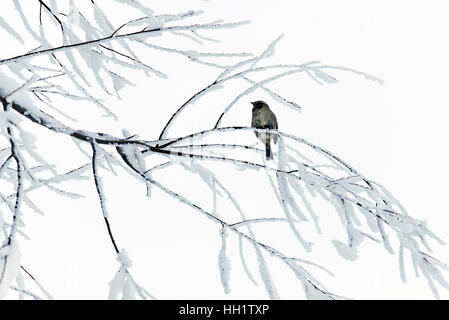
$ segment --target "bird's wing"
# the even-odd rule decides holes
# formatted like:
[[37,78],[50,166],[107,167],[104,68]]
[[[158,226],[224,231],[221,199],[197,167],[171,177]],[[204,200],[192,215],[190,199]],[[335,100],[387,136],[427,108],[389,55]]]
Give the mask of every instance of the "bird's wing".
[[278,124],[277,119],[274,113],[273,112],[274,122],[274,129],[278,129]]
[[[255,128],[260,128],[262,124],[261,123],[260,114],[256,113],[258,114],[253,114],[252,119],[251,126]],[[255,132],[256,137],[259,137],[259,132]]]
[[[273,124],[272,130],[273,129],[278,129],[278,124],[277,119],[274,113],[270,110],[270,115],[271,121]],[[272,138],[273,138],[273,142],[276,144],[278,142],[278,138],[279,138],[278,134],[271,134]]]
[[261,121],[257,121],[259,120],[253,115],[252,119],[251,124],[252,127],[256,127],[258,122],[259,122]]

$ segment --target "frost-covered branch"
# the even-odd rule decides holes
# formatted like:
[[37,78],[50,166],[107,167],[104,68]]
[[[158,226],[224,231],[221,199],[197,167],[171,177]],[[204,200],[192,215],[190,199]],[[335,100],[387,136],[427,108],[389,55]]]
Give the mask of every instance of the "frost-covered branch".
[[[280,132],[276,132],[284,138],[301,144],[326,157],[329,163],[349,176],[334,178],[315,167],[313,163],[309,164],[295,159],[293,155],[288,156],[282,169],[272,167],[255,162],[232,158],[178,151],[177,144],[188,141],[193,143],[197,138],[203,139],[210,135],[226,132],[233,132],[258,131],[258,129],[246,127],[231,127],[208,130],[173,139],[158,145],[159,141],[146,141],[116,138],[106,134],[78,131],[62,126],[57,122],[59,126],[50,126],[49,129],[63,132],[83,141],[115,146],[119,149],[125,146],[134,146],[141,149],[142,154],[162,154],[172,158],[183,158],[192,161],[213,161],[233,163],[238,167],[242,167],[268,170],[277,174],[278,179],[289,178],[279,182],[282,198],[288,199],[289,205],[297,212],[299,211],[291,195],[283,185],[291,184],[288,188],[297,189],[297,181],[303,181],[307,187],[322,193],[324,192],[328,194],[326,199],[332,203],[344,219],[348,235],[348,246],[337,240],[333,242],[339,252],[349,259],[356,259],[355,249],[364,237],[375,240],[375,236],[370,235],[355,228],[350,222],[350,213],[354,217],[353,208],[360,209],[361,214],[369,217],[375,221],[384,243],[388,249],[389,247],[383,225],[385,224],[395,231],[400,239],[408,239],[414,246],[406,245],[412,255],[419,255],[415,238],[424,239],[425,235],[438,239],[421,223],[412,219],[390,204],[396,202],[377,190],[378,185],[358,173],[358,171],[331,152],[298,137]],[[29,118],[45,125],[50,121],[45,121],[41,113],[33,115],[28,114]],[[288,214],[285,221],[289,223],[294,233],[295,229],[291,222],[292,217]],[[296,233],[298,240],[310,250],[305,240]],[[128,159],[127,164],[129,168],[135,171],[136,167]],[[430,279],[435,278],[434,273],[426,273]],[[429,263],[418,264],[422,269]],[[140,172],[146,180],[149,180],[147,176]],[[415,263],[425,260],[414,259]],[[219,148],[221,144],[211,144]],[[253,150],[251,146],[246,146],[249,150]],[[305,216],[300,216],[300,220],[304,220]],[[14,110],[22,110],[16,106]],[[290,169],[295,165],[298,169]],[[284,208],[285,213],[290,211]],[[367,193],[363,197],[361,193]],[[230,146],[221,145],[226,148]],[[292,178],[296,183],[291,182]],[[334,199],[339,199],[338,203]]]
[[106,208],[104,192],[103,191],[103,186],[101,178],[98,172],[98,147],[93,143],[91,144],[92,148],[92,168],[95,186],[98,195],[102,213],[105,221],[110,239],[117,254],[121,251],[118,248],[115,240],[112,233],[111,227],[109,221],[109,216]]
[[[6,164],[10,158],[14,160],[16,164],[15,199],[12,211],[12,222],[9,228],[9,233],[5,238],[0,248],[0,298],[4,297],[11,283],[16,276],[20,265],[20,250],[16,238],[20,222],[21,206],[22,201],[24,166],[22,158],[17,147],[17,142],[13,135],[12,123],[10,121],[6,128],[6,133],[9,139],[10,147],[10,155],[5,163]],[[8,112],[10,107],[5,99],[1,99],[4,113]]]
[[[38,23],[34,25],[19,0],[13,0],[14,7],[27,33],[19,35],[7,17],[0,17],[0,27],[17,42],[25,45],[30,37],[40,45],[27,52],[0,60],[0,99],[3,109],[0,115],[0,158],[0,182],[10,189],[0,192],[0,202],[8,209],[5,215],[0,210],[0,299],[10,289],[18,292],[20,297],[41,298],[24,286],[21,270],[29,276],[48,299],[52,297],[20,263],[19,237],[27,238],[22,222],[23,214],[29,211],[44,214],[38,205],[28,194],[42,187],[56,195],[77,199],[84,196],[56,184],[76,180],[89,180],[95,191],[108,234],[119,263],[118,270],[110,283],[109,299],[155,298],[131,276],[132,261],[125,250],[119,248],[111,226],[113,222],[107,207],[107,188],[102,181],[102,170],[108,170],[116,174],[114,167],[119,167],[145,185],[147,201],[153,201],[152,188],[156,188],[214,223],[219,229],[218,271],[225,294],[233,289],[231,265],[235,263],[230,254],[232,236],[239,241],[239,259],[248,278],[255,285],[260,279],[270,299],[279,299],[276,281],[268,262],[273,258],[281,262],[298,280],[308,298],[341,299],[329,291],[307,268],[316,268],[332,276],[334,272],[300,255],[315,251],[313,244],[301,228],[311,220],[320,236],[320,214],[313,209],[312,201],[319,200],[331,205],[341,224],[344,239],[332,239],[331,243],[344,259],[357,260],[359,245],[366,239],[382,245],[393,255],[396,241],[399,245],[398,253],[400,276],[405,281],[404,254],[410,254],[416,275],[423,275],[434,294],[438,298],[437,284],[449,288],[442,271],[449,271],[446,264],[428,254],[431,250],[428,239],[443,243],[423,222],[412,218],[401,204],[386,188],[361,174],[354,167],[331,151],[295,135],[283,131],[237,126],[223,127],[223,121],[242,98],[259,90],[276,102],[299,112],[303,107],[271,89],[270,83],[301,73],[320,85],[337,83],[337,72],[351,73],[381,84],[382,80],[367,73],[350,68],[323,64],[319,60],[298,64],[271,64],[267,62],[273,55],[280,36],[270,43],[257,55],[242,50],[237,52],[214,52],[183,47],[176,42],[159,43],[156,36],[167,36],[201,46],[218,40],[202,34],[207,31],[236,28],[248,23],[215,21],[203,23],[184,22],[188,19],[195,19],[203,12],[191,10],[175,14],[157,14],[137,1],[116,0],[118,5],[128,5],[135,15],[127,21],[113,21],[96,1],[81,3],[69,1],[63,10],[56,1],[39,0],[30,2],[31,9],[38,10]],[[135,85],[125,73],[135,71],[162,79],[169,78],[161,66],[155,67],[150,54],[155,51],[183,56],[186,63],[200,64],[218,72],[213,81],[177,104],[158,136],[141,139],[123,130],[123,138],[110,133],[82,129],[83,125],[73,125],[77,120],[65,106],[64,101],[96,106],[115,120],[119,120],[112,107],[103,96],[120,98],[119,91],[126,86]],[[232,187],[221,180],[217,169],[219,165],[253,174],[263,173],[280,208],[266,216],[243,207]],[[26,129],[26,125],[62,135],[73,140],[79,151],[89,162],[62,173],[54,163],[49,163],[35,148],[34,139]],[[192,127],[189,135],[173,136],[171,129],[175,124],[183,121],[181,114],[206,95],[238,80],[245,85],[227,101],[217,101],[218,110],[210,129],[202,130]],[[155,177],[156,173],[167,172],[176,167],[195,175],[211,193],[211,210],[184,193],[168,187],[168,182]],[[295,254],[286,254],[273,239],[257,232],[260,226],[283,227],[298,245]],[[279,135],[279,145],[273,152],[276,160],[265,162],[264,150],[254,144],[254,132]],[[219,204],[224,198],[237,215],[236,219],[224,214]],[[256,267],[250,265],[245,244],[253,251]],[[57,29],[57,34],[51,32],[47,22],[53,23]],[[92,154],[82,149],[84,145],[91,146]],[[224,144],[225,135],[235,140]],[[89,170],[92,175],[93,180],[84,175]]]
[[123,299],[134,299],[136,294],[142,299],[155,298],[150,294],[134,280],[129,270],[128,269],[133,265],[125,250],[119,250],[111,228],[109,215],[106,208],[106,200],[102,181],[98,171],[98,162],[100,158],[98,154],[101,150],[95,143],[91,143],[92,151],[92,168],[95,186],[103,215],[111,243],[112,243],[118,259],[120,266],[119,270],[112,281],[110,283],[110,288],[109,299],[118,299],[121,294]]
[[67,44],[51,48],[33,51],[13,57],[0,60],[0,65],[15,62],[19,62],[22,60],[43,55],[54,54],[61,51],[66,52],[73,49],[82,49],[87,48],[116,40],[117,39],[131,39],[147,35],[151,33],[165,31],[186,30],[190,30],[219,29],[233,28],[248,23],[246,22],[238,22],[236,23],[220,23],[198,24],[179,26],[159,27],[148,30],[144,30],[121,34],[114,34],[104,37],[92,40],[78,42],[76,43]]

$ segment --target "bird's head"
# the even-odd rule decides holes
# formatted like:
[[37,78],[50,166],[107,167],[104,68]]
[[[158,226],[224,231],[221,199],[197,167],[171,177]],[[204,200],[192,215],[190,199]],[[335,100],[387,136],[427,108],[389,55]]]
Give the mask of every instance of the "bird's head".
[[258,110],[266,107],[268,108],[267,102],[266,104],[264,101],[259,100],[257,101],[251,102],[251,103],[253,106],[252,111]]

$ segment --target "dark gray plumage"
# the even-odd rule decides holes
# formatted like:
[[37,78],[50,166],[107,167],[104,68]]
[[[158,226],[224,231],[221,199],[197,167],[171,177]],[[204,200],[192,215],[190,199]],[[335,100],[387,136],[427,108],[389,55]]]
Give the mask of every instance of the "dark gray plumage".
[[[250,103],[253,105],[252,112],[252,119],[251,126],[260,129],[278,129],[278,123],[275,115],[264,101],[256,101]],[[271,139],[276,144],[278,141],[278,134],[274,133],[255,132],[257,138],[261,140],[265,144],[266,152],[266,160],[273,159],[273,156],[271,150]]]

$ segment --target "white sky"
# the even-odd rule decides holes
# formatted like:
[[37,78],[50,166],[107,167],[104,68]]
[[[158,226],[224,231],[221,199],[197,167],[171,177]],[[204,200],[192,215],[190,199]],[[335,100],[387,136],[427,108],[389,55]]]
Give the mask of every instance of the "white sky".
[[[449,147],[447,76],[449,69],[449,45],[446,40],[449,27],[449,3],[445,1],[273,1],[269,0],[225,1],[180,1],[146,1],[156,13],[168,13],[201,8],[205,11],[202,21],[220,18],[226,21],[250,20],[251,24],[235,30],[216,31],[223,43],[203,49],[210,52],[222,48],[230,52],[252,51],[258,53],[281,33],[285,34],[270,63],[301,63],[313,60],[363,71],[386,80],[382,86],[358,76],[340,71],[331,74],[339,80],[338,84],[320,86],[301,74],[271,84],[270,88],[302,106],[302,113],[296,114],[274,102],[270,105],[277,115],[280,130],[302,137],[335,153],[371,179],[387,187],[402,203],[413,217],[426,220],[430,229],[447,242],[449,222],[447,199]],[[239,261],[236,238],[229,236],[231,264],[231,294],[224,295],[217,264],[220,245],[219,228],[199,214],[156,190],[150,199],[145,198],[145,186],[121,172],[118,178],[105,173],[103,177],[113,229],[120,247],[125,247],[134,263],[131,270],[139,282],[151,293],[160,299],[266,299],[266,294],[261,282],[255,287],[246,277]],[[73,185],[74,190],[87,195],[83,200],[67,200],[42,194],[44,217],[31,213],[25,218],[25,231],[32,239],[22,244],[24,264],[56,298],[79,299],[102,299],[107,297],[108,284],[118,267],[106,231],[93,184]],[[304,232],[315,244],[312,254],[306,255],[296,243],[288,244],[281,229],[261,229],[263,236],[273,236],[275,244],[282,243],[293,256],[306,257],[325,266],[335,273],[335,278],[313,268],[309,269],[332,293],[358,299],[433,299],[424,277],[415,278],[410,259],[406,257],[407,284],[400,281],[397,255],[392,256],[379,245],[364,242],[359,249],[360,257],[356,262],[343,261],[329,242],[343,231],[329,207],[319,207],[324,234],[317,237],[311,222]],[[153,65],[169,75],[168,80],[138,78],[136,87],[122,91],[122,100],[112,105],[120,120],[117,124],[109,123],[78,104],[63,109],[79,111],[80,122],[75,127],[119,134],[123,127],[147,140],[155,139],[172,112],[195,92],[210,82],[217,74],[201,66],[186,64],[184,58],[169,56],[155,57]],[[267,212],[277,210],[274,202],[265,201],[270,186],[262,178],[236,171],[229,175],[225,167],[221,173],[243,199],[242,206]],[[241,82],[231,89],[212,94],[197,102],[170,134],[174,136],[210,127],[212,118],[203,117],[205,108],[225,106],[234,98]],[[43,153],[58,162],[81,160],[69,140],[41,131],[40,147]],[[287,269],[274,261],[269,265],[282,299],[303,298],[302,286]],[[223,125],[250,125],[250,102],[267,97],[258,91],[239,101]],[[174,183],[181,173],[173,171],[161,176],[162,181],[204,201],[210,196],[201,185]],[[449,264],[449,248],[430,240],[434,256]],[[127,14],[111,7],[107,13],[118,19]],[[449,299],[449,291],[440,289],[442,299]],[[145,61],[153,62],[153,56],[143,56]],[[191,42],[183,41],[185,50]],[[249,261],[253,258],[247,246]],[[263,203],[253,203],[264,197]],[[258,267],[253,262],[254,275]]]

